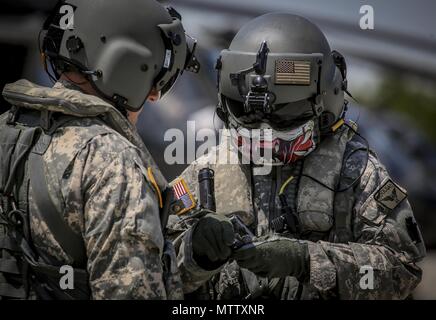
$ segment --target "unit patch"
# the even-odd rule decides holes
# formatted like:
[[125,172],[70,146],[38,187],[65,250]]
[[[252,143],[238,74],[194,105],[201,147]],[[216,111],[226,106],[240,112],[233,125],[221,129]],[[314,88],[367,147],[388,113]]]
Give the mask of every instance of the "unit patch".
[[407,196],[407,194],[389,178],[376,192],[374,196],[374,199],[385,207],[391,210],[395,209]]

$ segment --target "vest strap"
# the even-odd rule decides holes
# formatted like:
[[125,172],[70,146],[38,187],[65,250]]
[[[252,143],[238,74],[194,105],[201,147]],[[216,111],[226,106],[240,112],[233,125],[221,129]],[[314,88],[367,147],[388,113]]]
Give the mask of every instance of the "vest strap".
[[71,257],[76,265],[80,265],[84,263],[85,259],[83,238],[72,230],[67,224],[62,215],[54,204],[49,191],[45,173],[44,163],[41,152],[46,150],[51,140],[48,136],[43,134],[35,147],[35,151],[29,155],[29,169],[30,183],[33,193],[35,202],[43,219],[56,240],[67,254]]
[[334,225],[334,229],[330,236],[330,241],[337,243],[347,243],[352,240],[351,223],[352,201],[348,200],[354,196],[347,191],[346,192],[336,193],[335,196],[335,203],[334,218],[335,222]]

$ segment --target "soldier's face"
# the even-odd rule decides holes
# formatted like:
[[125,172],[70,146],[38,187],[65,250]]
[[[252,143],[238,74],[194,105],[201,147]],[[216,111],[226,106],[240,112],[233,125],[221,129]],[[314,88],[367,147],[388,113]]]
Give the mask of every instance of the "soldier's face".
[[161,92],[156,89],[157,88],[152,88],[152,89],[147,98],[147,101],[154,102],[158,101],[160,98]]

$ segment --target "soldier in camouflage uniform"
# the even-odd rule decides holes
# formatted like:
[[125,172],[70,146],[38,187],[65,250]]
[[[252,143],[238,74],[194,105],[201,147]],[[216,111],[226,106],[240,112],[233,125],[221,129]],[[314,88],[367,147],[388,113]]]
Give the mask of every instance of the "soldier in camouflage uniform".
[[[171,218],[171,229],[186,291],[198,298],[215,299],[271,298],[282,299],[406,299],[420,282],[422,270],[415,264],[425,256],[425,248],[404,189],[397,185],[358,132],[355,124],[345,119],[346,103],[343,96],[347,89],[345,60],[337,51],[332,52],[322,32],[308,20],[291,14],[269,14],[251,21],[239,31],[228,50],[223,51],[218,62],[220,103],[216,111],[228,129],[218,147],[190,165],[181,176],[196,201],[200,192],[197,180],[198,171],[206,167],[214,170],[216,206],[217,213],[236,212],[253,234],[252,241],[225,255],[210,235],[208,243],[195,235],[203,230],[212,232],[194,213],[186,212]],[[260,127],[273,131],[271,140],[249,134]],[[253,157],[255,147],[270,152],[270,157]],[[236,153],[239,164],[225,164],[218,159],[231,159]],[[251,142],[249,149],[243,147],[244,140]]]
[[[24,79],[6,86],[2,95],[14,108],[0,117],[0,217],[0,271],[0,298],[87,299],[183,299],[182,285],[175,261],[174,247],[163,238],[159,213],[165,201],[162,197],[167,184],[135,129],[134,124],[145,100],[154,101],[167,92],[184,69],[198,70],[199,66],[186,41],[180,15],[173,8],[165,8],[153,0],[105,1],[78,1],[68,1],[74,9],[74,25],[63,30],[61,25],[62,17],[59,6],[46,23],[41,55],[52,65],[57,81],[52,88],[41,87]],[[59,268],[65,264],[74,267],[74,289],[59,288],[61,279]]]

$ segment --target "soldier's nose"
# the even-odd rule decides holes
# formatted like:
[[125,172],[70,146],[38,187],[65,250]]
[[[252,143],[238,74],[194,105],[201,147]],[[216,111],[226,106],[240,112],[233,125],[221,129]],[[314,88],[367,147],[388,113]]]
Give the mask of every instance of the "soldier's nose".
[[155,89],[157,88],[152,88],[152,89],[147,98],[148,101],[155,102],[159,100],[160,98],[161,92],[157,90]]

